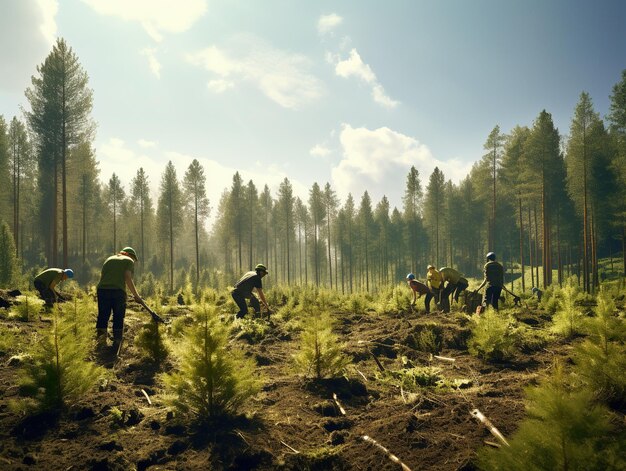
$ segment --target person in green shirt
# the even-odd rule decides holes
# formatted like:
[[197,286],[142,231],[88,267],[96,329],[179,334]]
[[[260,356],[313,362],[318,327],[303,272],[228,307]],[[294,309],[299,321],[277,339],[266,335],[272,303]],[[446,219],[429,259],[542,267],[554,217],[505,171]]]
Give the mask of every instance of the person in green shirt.
[[74,273],[72,269],[48,268],[40,273],[34,278],[33,285],[38,291],[41,297],[45,302],[46,306],[52,306],[54,303],[64,299],[54,288],[61,282],[74,277]]
[[125,247],[117,254],[107,258],[102,267],[100,280],[97,287],[98,315],[96,325],[98,346],[103,348],[106,344],[106,334],[111,312],[113,313],[113,325],[114,351],[119,352],[123,338],[123,334],[126,305],[126,286],[130,290],[136,302],[143,306],[147,306],[137,291],[133,281],[134,265],[138,260],[135,250],[131,247]]

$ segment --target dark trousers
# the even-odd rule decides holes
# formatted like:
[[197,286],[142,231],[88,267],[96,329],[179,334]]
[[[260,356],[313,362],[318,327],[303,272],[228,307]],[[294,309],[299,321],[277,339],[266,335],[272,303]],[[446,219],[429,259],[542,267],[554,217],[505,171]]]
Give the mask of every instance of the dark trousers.
[[459,281],[459,282],[456,286],[456,288],[453,295],[454,299],[454,300],[458,302],[459,295],[468,287],[468,283],[462,282],[464,281]]
[[[239,318],[243,318],[247,313],[247,305],[246,298],[243,294],[236,290],[232,291],[232,297],[239,308],[239,312],[235,315]],[[252,294],[249,299],[249,304],[254,310],[257,315],[261,314],[260,313],[260,304],[258,299]]]
[[122,330],[124,326],[124,322],[126,305],[126,291],[119,289],[97,289],[98,315],[96,327],[98,329],[106,329],[112,312],[113,312],[113,330]]
[[487,305],[491,305],[494,309],[498,310],[498,303],[502,289],[502,287],[491,286],[486,289],[485,294],[484,303]]
[[436,305],[439,301],[440,297],[440,290],[438,289],[431,288],[431,292],[428,292],[425,297],[425,308],[426,312],[430,312],[430,302],[434,297],[435,301]]
[[40,295],[41,299],[45,301],[46,305],[52,305],[56,299],[55,295],[52,290],[41,281],[38,279],[33,282],[34,286],[38,291]]
[[450,313],[450,295],[454,292],[457,287],[457,284],[452,284],[449,281],[441,294],[441,301],[440,301],[442,308],[443,312]]

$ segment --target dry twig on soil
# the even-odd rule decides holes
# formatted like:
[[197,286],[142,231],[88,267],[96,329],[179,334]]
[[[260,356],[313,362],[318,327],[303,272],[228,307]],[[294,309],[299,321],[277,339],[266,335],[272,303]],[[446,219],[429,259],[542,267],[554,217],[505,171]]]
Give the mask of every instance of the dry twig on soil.
[[399,459],[396,455],[392,454],[389,450],[372,438],[366,435],[365,435],[360,438],[366,442],[371,443],[378,448],[384,452],[391,461],[395,463],[400,465],[403,471],[411,471],[411,469]]
[[333,399],[341,414],[345,416],[346,414],[345,410],[342,406],[339,401],[336,393],[333,393]]
[[491,421],[482,414],[478,409],[471,410],[471,415],[478,419],[482,423],[487,427],[490,432],[504,444],[507,446],[510,446],[504,437],[499,431],[491,422]]

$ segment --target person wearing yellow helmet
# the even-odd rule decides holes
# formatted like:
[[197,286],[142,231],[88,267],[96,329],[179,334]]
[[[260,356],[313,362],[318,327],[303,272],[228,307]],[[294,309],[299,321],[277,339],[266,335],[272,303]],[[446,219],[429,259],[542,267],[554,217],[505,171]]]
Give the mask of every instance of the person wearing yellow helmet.
[[[271,312],[270,308],[265,298],[262,286],[262,278],[268,274],[266,266],[262,264],[257,264],[255,269],[247,272],[235,283],[234,288],[231,294],[235,302],[239,308],[236,318],[243,318],[247,313],[247,300],[249,300],[250,306],[254,309],[257,316],[260,315],[260,307],[259,298],[267,310],[268,316]],[[254,289],[258,295],[258,299],[253,293]]]

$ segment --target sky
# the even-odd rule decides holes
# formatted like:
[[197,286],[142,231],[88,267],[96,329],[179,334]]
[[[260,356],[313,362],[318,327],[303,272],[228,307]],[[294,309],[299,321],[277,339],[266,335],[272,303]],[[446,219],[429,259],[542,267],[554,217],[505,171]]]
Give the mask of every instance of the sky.
[[293,185],[295,194],[306,201],[312,184],[329,182],[342,200],[351,192],[357,203],[366,189],[375,204],[384,196],[400,209],[409,167],[417,167],[424,187],[436,165],[451,180],[458,183],[483,155],[486,138],[497,124],[505,134],[518,124],[530,126],[543,109],[549,112],[562,135],[567,135],[574,109],[582,91],[588,92],[602,118],[608,113],[610,93],[626,67],[626,2],[619,0],[508,0],[398,0],[391,2],[367,0],[324,1],[281,0],[0,0],[0,113],[7,121],[30,108],[24,92],[58,36],[66,39],[88,75],[94,98],[92,117],[98,126],[94,144],[103,183],[115,172],[127,189],[140,166],[147,172],[155,195],[167,162],[172,161],[181,180],[194,157],[203,165],[207,179],[207,192],[214,210],[236,171],[261,190],[266,183],[274,194],[285,176]]

